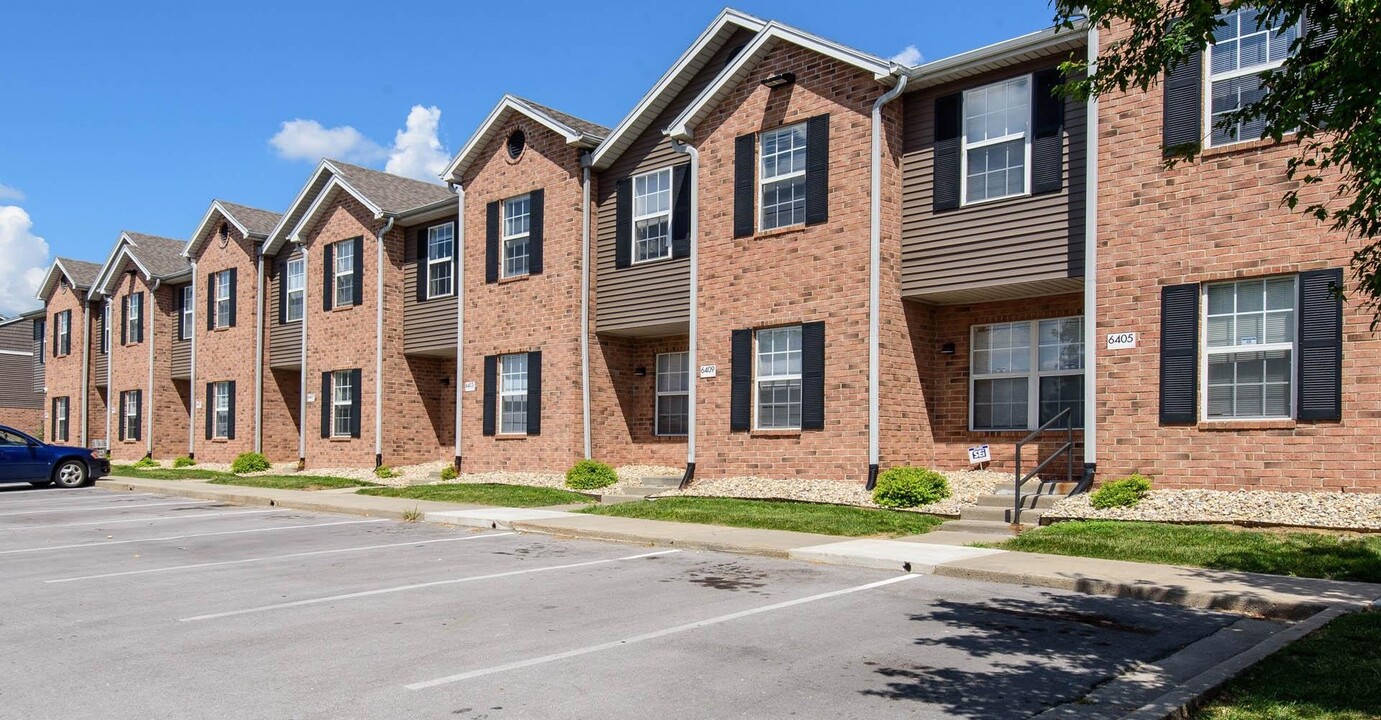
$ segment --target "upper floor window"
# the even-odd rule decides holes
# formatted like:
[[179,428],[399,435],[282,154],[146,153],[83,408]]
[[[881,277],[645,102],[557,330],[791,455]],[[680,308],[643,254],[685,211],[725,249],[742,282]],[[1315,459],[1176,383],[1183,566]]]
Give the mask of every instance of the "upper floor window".
[[964,91],[963,97],[963,196],[965,203],[973,203],[1020,195],[1027,192],[1029,163],[1031,104],[1031,79],[1029,75]]
[[801,123],[762,133],[760,137],[760,159],[759,190],[761,213],[759,226],[761,230],[770,230],[806,222],[806,186],[807,124]]
[[531,212],[531,199],[529,194],[503,201],[502,256],[502,277],[515,277],[529,274],[529,243]]
[[214,297],[213,314],[213,323],[215,328],[231,327],[232,282],[231,271],[225,270],[212,275],[212,281]]
[[972,337],[970,405],[971,425],[973,430],[1020,430],[1033,429],[1053,419],[1063,410],[1070,409],[1074,427],[1082,427],[1083,405],[1084,338],[1082,316],[974,326]]
[[1265,92],[1261,79],[1262,73],[1280,66],[1290,54],[1290,47],[1299,36],[1299,24],[1268,26],[1255,8],[1244,7],[1218,16],[1223,25],[1214,30],[1214,42],[1207,48],[1209,77],[1208,112],[1210,128],[1210,144],[1216,146],[1260,138],[1265,128],[1264,118],[1255,118],[1239,122],[1227,127],[1219,127],[1218,122],[1224,115],[1261,100]]
[[55,355],[70,355],[71,311],[63,311],[55,316],[56,325],[55,350]]
[[355,253],[355,242],[351,240],[338,242],[333,245],[333,253],[334,307],[350,306],[354,301],[354,272],[356,260]]
[[1205,330],[1207,399],[1206,414],[1209,419],[1292,418],[1293,395],[1296,289],[1296,277],[1284,277],[1213,284],[1205,286],[1207,320]]
[[672,168],[666,168],[633,177],[633,249],[632,262],[636,263],[672,257],[671,226],[672,204]]
[[305,261],[302,257],[287,261],[283,291],[286,293],[286,306],[285,315],[287,322],[298,321],[302,319],[305,305]]
[[142,342],[142,329],[143,293],[134,293],[125,297],[124,301],[127,307],[127,341],[131,343]]
[[190,284],[181,288],[181,313],[182,317],[179,329],[179,339],[184,340],[190,339],[193,327],[194,307],[194,297],[193,288]]
[[427,298],[450,296],[454,291],[455,223],[446,223],[427,228],[427,261],[426,268]]
[[760,429],[800,429],[802,408],[802,326],[781,327],[756,331],[756,426]]

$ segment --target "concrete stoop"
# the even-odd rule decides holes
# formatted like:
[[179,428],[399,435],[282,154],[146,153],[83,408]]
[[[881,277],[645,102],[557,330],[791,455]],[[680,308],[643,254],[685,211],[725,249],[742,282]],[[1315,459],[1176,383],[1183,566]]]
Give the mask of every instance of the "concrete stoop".
[[[935,532],[961,533],[967,536],[981,536],[994,541],[1000,541],[1016,535],[1020,530],[1013,527],[1015,498],[1011,490],[1004,490],[980,496],[975,503],[961,508],[960,519],[945,522]],[[1061,490],[1064,483],[1043,484],[1038,492],[1022,495],[1019,519],[1022,529],[1038,526],[1040,519],[1064,494]]]
[[681,478],[673,476],[640,477],[638,485],[619,486],[616,493],[604,494],[599,495],[601,504],[611,505],[644,500],[652,495],[675,489],[679,486]]

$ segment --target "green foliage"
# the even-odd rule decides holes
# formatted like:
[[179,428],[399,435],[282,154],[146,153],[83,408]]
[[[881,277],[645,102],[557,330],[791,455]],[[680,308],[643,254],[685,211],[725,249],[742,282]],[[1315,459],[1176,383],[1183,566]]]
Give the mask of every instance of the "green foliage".
[[592,505],[578,511],[592,514],[738,527],[791,531],[855,537],[916,535],[933,530],[943,522],[942,518],[921,513],[791,501],[706,497],[677,496],[642,502],[633,502],[614,505]]
[[197,464],[195,460],[187,456],[179,456],[173,462],[173,468],[182,468],[195,466]]
[[356,487],[371,487],[377,485],[367,481],[330,476],[295,475],[258,475],[247,477],[241,477],[233,475],[225,475],[209,480],[210,484],[263,488],[302,490],[317,490]]
[[1106,483],[1090,495],[1090,503],[1094,508],[1103,509],[1118,507],[1134,507],[1151,489],[1151,481],[1138,473],[1133,475]]
[[453,483],[404,487],[379,487],[358,491],[362,495],[405,498],[419,500],[511,507],[537,507],[594,502],[589,496],[555,488],[489,483]]
[[893,508],[908,508],[930,504],[950,497],[951,493],[947,479],[940,473],[925,468],[905,467],[891,468],[881,473],[873,491],[873,501],[882,507]]
[[375,468],[374,473],[376,477],[383,479],[398,477],[401,473],[397,472],[387,465],[381,465]]
[[588,490],[606,487],[616,484],[618,480],[617,475],[612,467],[602,462],[587,459],[578,462],[566,473],[566,485],[572,489],[583,490]]
[[231,467],[231,472],[238,475],[249,473],[266,471],[270,469],[270,465],[266,458],[260,453],[249,452],[238,455],[233,461]]
[[440,478],[447,481],[454,480],[459,476],[454,466],[447,466],[442,469],[440,473]]
[[134,468],[142,469],[153,468],[157,468],[161,467],[160,463],[150,457],[146,456],[137,461],[133,465]]

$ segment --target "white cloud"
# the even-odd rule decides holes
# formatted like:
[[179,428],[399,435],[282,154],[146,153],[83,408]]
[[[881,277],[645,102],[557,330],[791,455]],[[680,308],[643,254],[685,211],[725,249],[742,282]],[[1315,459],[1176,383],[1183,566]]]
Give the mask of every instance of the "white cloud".
[[32,234],[32,220],[26,211],[19,207],[0,205],[0,267],[6,270],[0,274],[0,315],[8,316],[29,310],[40,305],[34,297],[48,267],[48,245],[44,239]]
[[923,55],[915,45],[908,45],[901,51],[890,58],[891,61],[908,67],[918,65],[923,59]]
[[282,122],[280,129],[269,141],[281,157],[292,160],[308,160],[314,162],[324,158],[332,158],[363,163],[376,162],[387,155],[387,151],[354,128],[347,125],[327,129],[317,121],[300,119]]
[[450,159],[450,155],[442,145],[438,137],[438,130],[441,111],[436,106],[428,107],[414,105],[407,116],[405,129],[397,131],[385,168],[386,172],[429,182],[439,182],[438,175],[444,170]]
[[20,202],[26,199],[25,194],[17,188],[0,183],[0,201],[6,200]]

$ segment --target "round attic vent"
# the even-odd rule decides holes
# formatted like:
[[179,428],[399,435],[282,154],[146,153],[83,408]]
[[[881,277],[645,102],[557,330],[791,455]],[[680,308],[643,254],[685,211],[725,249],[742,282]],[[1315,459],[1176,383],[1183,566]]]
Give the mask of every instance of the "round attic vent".
[[521,154],[525,146],[525,134],[520,130],[516,130],[507,138],[507,150],[510,158],[517,159]]

